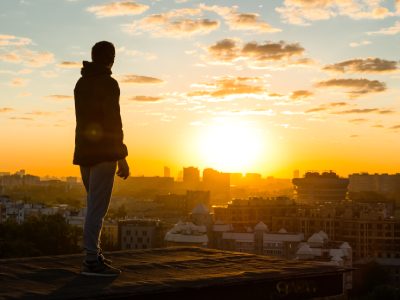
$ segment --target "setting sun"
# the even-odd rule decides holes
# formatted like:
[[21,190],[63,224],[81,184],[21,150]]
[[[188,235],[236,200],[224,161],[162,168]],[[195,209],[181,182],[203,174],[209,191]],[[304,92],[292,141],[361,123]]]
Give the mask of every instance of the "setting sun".
[[268,155],[266,152],[265,142],[266,138],[260,129],[251,124],[244,122],[229,120],[222,120],[222,121],[205,128],[199,141],[200,154],[205,164],[212,166],[220,170],[232,172],[243,172],[250,171],[261,159],[262,155]]

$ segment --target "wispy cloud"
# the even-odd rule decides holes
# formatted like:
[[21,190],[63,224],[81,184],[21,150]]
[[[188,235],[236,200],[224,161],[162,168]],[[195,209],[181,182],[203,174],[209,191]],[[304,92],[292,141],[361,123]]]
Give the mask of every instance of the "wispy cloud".
[[64,61],[60,62],[57,66],[61,68],[71,69],[80,68],[82,67],[82,64],[78,62],[68,61]]
[[120,81],[121,83],[130,84],[156,84],[163,83],[164,81],[158,78],[146,76],[137,75],[133,74],[129,74],[121,76]]
[[359,0],[361,1],[349,0],[344,1],[340,0],[285,0],[282,7],[276,7],[276,11],[281,14],[283,20],[288,23],[299,25],[310,25],[311,22],[329,19],[338,16],[346,16],[353,19],[381,19],[395,15],[389,9],[381,5],[382,0]]
[[157,96],[150,96],[139,95],[129,98],[129,100],[143,102],[157,102],[163,99],[163,97]]
[[0,107],[0,113],[5,113],[14,111],[14,109],[9,107]]
[[365,59],[356,59],[348,60],[341,62],[325,66],[323,69],[329,71],[337,72],[342,73],[385,73],[390,72],[397,71],[399,63],[396,61],[391,61],[383,59],[377,58],[367,58]]
[[222,77],[217,77],[213,80],[215,81],[199,84],[193,86],[199,89],[188,93],[187,96],[192,97],[197,97],[203,100],[210,101],[215,101],[217,97],[218,99],[225,98],[232,96],[245,96],[243,95],[253,96],[259,94],[263,94],[266,92],[265,87],[265,78],[261,77],[240,77],[226,76]]
[[296,100],[301,99],[308,98],[314,95],[313,94],[311,91],[305,90],[296,90],[291,93],[290,97],[292,100]]
[[45,98],[53,100],[58,100],[56,101],[63,100],[69,100],[73,99],[73,96],[69,95],[55,94],[53,95],[51,95],[45,96]]
[[355,98],[366,94],[382,92],[386,90],[386,84],[377,80],[359,79],[329,79],[331,80],[321,81],[316,84],[317,87],[324,88],[328,88],[335,87],[348,89],[350,90],[348,93],[351,98]]
[[10,83],[11,86],[16,87],[21,87],[26,86],[29,81],[30,80],[25,78],[21,78],[17,77],[19,78],[13,78]]
[[13,116],[15,117],[9,117],[10,120],[19,120],[28,121],[32,121],[35,119],[31,117],[19,117]]
[[123,25],[123,28],[126,32],[134,34],[139,34],[144,32],[148,32],[154,36],[161,37],[171,37],[176,38],[207,34],[212,31],[218,28],[221,23],[217,20],[211,20],[207,18],[201,18],[202,11],[197,8],[184,8],[182,9],[178,9],[163,13],[150,15],[145,17],[138,21],[134,21],[133,23]]
[[274,27],[261,19],[259,14],[247,12],[247,13],[238,12],[237,6],[229,7],[220,6],[216,5],[210,6],[202,4],[198,7],[205,11],[211,11],[223,17],[225,21],[231,30],[250,30],[254,32],[265,33],[272,33],[281,31],[281,29]]
[[97,5],[88,7],[87,11],[92,13],[96,15],[96,17],[100,18],[109,17],[121,16],[130,15],[136,15],[141,14],[147,10],[149,6],[132,1],[116,1],[118,2],[113,2],[101,5]]
[[367,33],[369,35],[395,35],[399,33],[400,33],[400,21],[397,21],[393,26],[382,28],[376,31],[372,31]]
[[54,61],[54,54],[50,52],[43,51],[43,52],[32,51],[32,50],[20,48],[0,53],[0,61],[12,63],[20,63],[28,66],[34,68],[39,68],[48,65]]
[[32,40],[28,38],[22,37],[17,37],[13,35],[1,35],[0,33],[0,46],[24,46],[28,45],[32,43]]
[[374,108],[363,108],[361,109],[353,109],[341,111],[333,112],[331,113],[336,114],[367,114],[371,113],[386,114],[394,113],[394,111],[393,110]]
[[365,46],[371,44],[371,41],[365,40],[358,42],[352,42],[348,45],[351,45],[349,46],[354,48],[356,47]]

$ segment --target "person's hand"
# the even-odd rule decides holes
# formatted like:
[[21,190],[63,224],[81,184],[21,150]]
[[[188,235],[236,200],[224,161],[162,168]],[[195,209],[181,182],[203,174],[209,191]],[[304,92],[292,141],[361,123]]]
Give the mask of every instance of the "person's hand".
[[118,166],[117,175],[125,180],[126,179],[127,179],[130,174],[129,173],[129,167],[127,162],[125,158],[124,159],[118,160],[117,164]]

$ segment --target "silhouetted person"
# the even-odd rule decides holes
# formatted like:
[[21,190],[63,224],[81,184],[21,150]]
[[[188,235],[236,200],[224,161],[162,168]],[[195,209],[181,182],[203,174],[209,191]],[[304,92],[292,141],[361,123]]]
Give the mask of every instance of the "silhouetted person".
[[125,158],[128,154],[127,148],[123,143],[123,134],[119,103],[120,92],[118,82],[111,77],[111,68],[114,62],[115,54],[115,48],[111,42],[101,41],[94,45],[91,52],[92,62],[84,61],[81,71],[82,76],[77,82],[74,90],[76,122],[75,149],[73,163],[80,166],[82,178],[87,194],[87,211],[85,221],[83,238],[86,257],[82,265],[82,274],[96,276],[117,276],[121,271],[111,266],[111,261],[103,256],[100,246],[100,236],[104,218],[109,206],[115,174],[118,166],[117,175],[125,179],[129,176],[129,168]]

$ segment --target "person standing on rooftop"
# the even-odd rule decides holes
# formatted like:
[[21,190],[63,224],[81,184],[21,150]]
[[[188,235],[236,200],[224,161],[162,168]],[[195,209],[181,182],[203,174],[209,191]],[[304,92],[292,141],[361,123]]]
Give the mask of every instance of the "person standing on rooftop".
[[76,121],[75,140],[75,146],[73,164],[80,166],[81,175],[87,194],[87,210],[84,227],[83,238],[86,257],[82,265],[81,274],[92,276],[117,276],[121,271],[111,265],[111,261],[103,256],[100,246],[100,238],[103,221],[109,206],[114,180],[115,173],[125,180],[129,175],[129,167],[126,160],[128,153],[127,148],[123,141],[123,133],[119,102],[120,91],[118,82],[110,76],[115,57],[115,46],[111,43],[104,40],[93,45],[91,53],[92,62],[84,61],[81,71],[81,78],[77,81],[74,91]]

